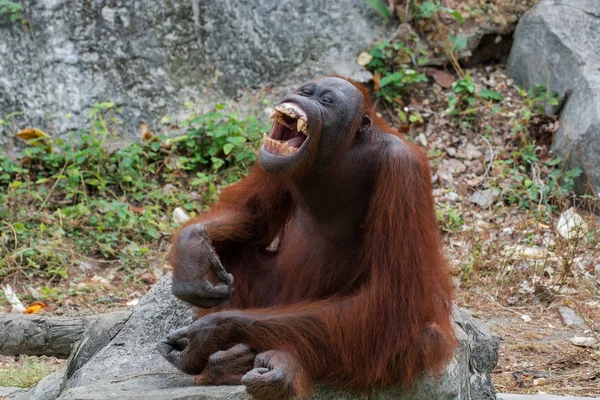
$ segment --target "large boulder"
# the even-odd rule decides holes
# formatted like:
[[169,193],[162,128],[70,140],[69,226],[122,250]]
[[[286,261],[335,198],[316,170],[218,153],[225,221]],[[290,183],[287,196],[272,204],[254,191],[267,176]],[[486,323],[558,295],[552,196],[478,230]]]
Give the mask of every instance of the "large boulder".
[[[200,386],[192,384],[192,377],[179,373],[156,352],[156,343],[173,329],[189,324],[192,320],[192,310],[172,296],[170,288],[171,278],[167,276],[154,286],[136,308],[117,333],[98,346],[98,340],[81,341],[87,345],[87,350],[76,349],[72,355],[66,370],[57,372],[27,392],[20,392],[6,397],[13,400],[89,400],[120,399],[124,400],[143,399],[182,400],[201,399],[245,400],[250,398],[242,386]],[[455,308],[453,317],[460,346],[441,378],[423,376],[414,393],[408,394],[394,388],[374,393],[370,398],[380,400],[402,399],[407,400],[495,400],[495,392],[489,376],[497,364],[499,340],[486,327],[462,310]],[[319,387],[312,400],[336,399],[361,399],[359,395]]]
[[588,189],[585,185],[589,182],[593,185],[596,194],[600,191],[600,68],[600,0],[542,0],[538,5],[524,15],[517,27],[508,64],[508,71],[517,83],[529,89],[537,84],[550,85],[550,90],[559,92],[561,108],[549,111],[560,112],[562,125],[556,135],[552,149],[568,161],[567,168],[580,167],[584,173],[578,181],[577,189],[581,193]]
[[[24,2],[32,30],[10,20],[9,15],[0,15],[0,119],[14,111],[22,111],[23,115],[17,118],[19,127],[32,126],[48,129],[55,134],[88,127],[87,115],[93,102],[113,102],[123,109],[122,118],[127,132],[136,133],[142,120],[151,124],[166,115],[175,116],[187,110],[184,103],[210,104],[262,86],[275,87],[291,83],[295,85],[320,75],[338,73],[350,76],[363,73],[356,63],[356,56],[385,30],[378,14],[361,0],[288,0],[208,1],[192,0],[158,1],[97,0],[81,1],[34,0]],[[0,125],[0,143],[9,130]]]

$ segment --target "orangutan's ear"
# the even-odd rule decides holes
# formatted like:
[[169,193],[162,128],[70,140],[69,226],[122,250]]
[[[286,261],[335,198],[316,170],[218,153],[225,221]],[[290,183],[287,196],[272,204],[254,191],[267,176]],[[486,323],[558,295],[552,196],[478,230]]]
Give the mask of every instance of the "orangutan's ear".
[[365,133],[370,129],[371,125],[371,118],[367,115],[365,114],[362,118],[359,130],[360,133]]

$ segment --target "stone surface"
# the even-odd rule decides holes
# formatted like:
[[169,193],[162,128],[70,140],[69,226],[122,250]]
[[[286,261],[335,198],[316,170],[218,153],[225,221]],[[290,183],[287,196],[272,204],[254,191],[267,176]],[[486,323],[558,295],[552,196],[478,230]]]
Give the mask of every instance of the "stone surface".
[[568,169],[578,165],[585,174],[577,181],[577,191],[583,193],[589,177],[597,195],[600,190],[600,68],[600,3],[596,0],[543,0],[521,19],[515,33],[514,43],[508,63],[508,71],[517,84],[530,88],[538,84],[546,85],[549,81],[551,91],[557,91],[560,96],[560,112],[562,123],[554,141],[553,150],[568,160]]
[[[16,119],[18,128],[34,126],[46,129],[55,134],[88,127],[87,117],[92,103],[109,101],[123,107],[122,119],[129,135],[138,135],[140,121],[155,123],[164,115],[176,116],[185,111],[184,102],[191,101],[201,104],[210,104],[262,86],[270,87],[295,86],[307,79],[336,72],[365,80],[370,77],[356,65],[356,56],[386,29],[377,13],[361,0],[250,0],[241,2],[232,0],[204,1],[197,0],[155,1],[98,0],[82,1],[33,0],[24,3],[33,26],[34,42],[31,33],[4,15],[0,17],[0,119],[14,111],[23,111],[24,115]],[[0,141],[9,130],[0,125]]]
[[[128,319],[117,319],[112,329],[100,328],[93,337],[105,344],[100,350],[88,344],[89,351],[83,352],[85,342],[79,346],[66,369],[45,379],[36,387],[25,393],[19,393],[6,398],[14,400],[53,400],[57,398],[62,400],[141,399],[149,398],[170,400],[213,399],[241,400],[250,398],[242,386],[213,387],[209,386],[193,386],[192,377],[179,373],[156,352],[156,343],[173,329],[189,324],[192,320],[192,310],[172,296],[170,288],[170,275],[158,282],[134,310]],[[414,392],[409,395],[393,388],[375,393],[369,398],[379,400],[403,399],[408,400],[454,399],[459,400],[495,400],[490,374],[497,364],[499,339],[462,309],[455,308],[453,316],[460,347],[440,378],[423,377]],[[321,387],[316,392],[312,400],[339,399],[360,399],[358,395]],[[84,341],[92,342],[91,332],[86,332]]]

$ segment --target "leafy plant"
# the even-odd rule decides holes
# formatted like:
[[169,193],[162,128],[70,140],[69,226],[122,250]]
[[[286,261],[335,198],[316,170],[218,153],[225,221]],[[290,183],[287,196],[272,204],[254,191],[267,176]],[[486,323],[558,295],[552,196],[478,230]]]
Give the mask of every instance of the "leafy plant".
[[417,4],[418,9],[415,15],[416,18],[423,18],[427,19],[432,18],[437,12],[441,11],[447,14],[452,16],[455,20],[462,24],[463,20],[463,16],[459,11],[444,7],[441,6],[439,0],[434,2],[430,1],[425,1],[418,5]]
[[7,14],[12,22],[18,21],[23,24],[28,23],[23,14],[23,6],[20,4],[10,0],[0,0],[0,16]]
[[[28,138],[27,145],[15,158],[0,153],[0,274],[0,278],[17,273],[30,277],[40,276],[56,279],[67,278],[71,266],[80,260],[79,253],[119,261],[122,268],[130,270],[144,264],[161,237],[168,236],[171,230],[170,216],[175,208],[182,206],[191,214],[214,197],[219,187],[238,179],[255,158],[255,148],[266,126],[254,116],[242,118],[218,105],[212,111],[202,115],[192,115],[182,124],[186,129],[184,134],[171,138],[149,134],[141,141],[132,142],[114,151],[108,140],[122,137],[122,122],[119,117],[121,110],[116,104],[107,102],[94,104],[89,114],[91,129],[73,133],[67,140],[19,133],[19,137]],[[40,139],[44,141],[44,146],[39,146]],[[199,192],[189,191],[190,186]]]
[[386,20],[386,21],[390,21],[393,17],[389,9],[386,4],[386,3],[381,0],[365,0],[365,3],[370,6],[378,12],[380,16]]
[[412,85],[428,81],[426,76],[410,65],[419,66],[422,62],[412,48],[403,42],[399,41],[393,42],[384,41],[376,44],[368,51],[372,57],[367,67],[375,73],[378,78],[377,96],[382,97],[388,104],[396,104],[396,100],[402,97]]

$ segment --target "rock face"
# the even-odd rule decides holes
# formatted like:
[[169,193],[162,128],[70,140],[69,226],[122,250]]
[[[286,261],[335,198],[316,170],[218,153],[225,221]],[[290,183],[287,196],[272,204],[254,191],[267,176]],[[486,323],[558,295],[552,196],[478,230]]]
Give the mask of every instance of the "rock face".
[[580,193],[585,191],[588,180],[593,186],[595,195],[600,191],[600,68],[600,3],[596,0],[542,0],[539,4],[527,13],[520,21],[515,34],[514,42],[508,64],[509,73],[517,83],[527,88],[550,82],[550,91],[558,91],[563,105],[560,111],[562,126],[556,136],[553,149],[565,159],[569,158],[567,168],[579,166],[585,174],[578,181],[577,189]]
[[[23,111],[23,115],[17,118],[18,127],[34,126],[60,133],[73,129],[89,128],[87,118],[92,103],[111,102],[123,107],[122,119],[128,132],[138,133],[141,120],[151,123],[166,115],[174,116],[185,110],[184,102],[210,103],[228,98],[248,89],[282,85],[293,76],[295,85],[318,76],[335,72],[349,76],[361,72],[355,62],[356,55],[370,44],[384,28],[378,15],[361,0],[250,0],[241,2],[230,0],[209,1],[191,0],[160,1],[92,0],[69,2],[54,0],[33,0],[25,2],[26,15],[30,16],[32,32],[4,15],[0,16],[0,119],[14,111]],[[4,135],[0,124],[0,143]]]
[[[98,342],[98,335],[91,332],[86,334],[96,336],[82,342],[87,344],[86,352],[80,348],[74,352],[67,368],[52,375],[27,392],[18,392],[6,398],[14,400],[83,400],[118,399],[128,400],[149,398],[169,400],[210,399],[244,400],[250,398],[242,386],[193,386],[191,377],[180,373],[164,360],[156,351],[156,343],[173,329],[189,324],[192,320],[192,310],[172,297],[170,289],[170,275],[157,283],[136,308],[117,333],[113,335],[101,349],[89,344]],[[494,389],[490,379],[490,373],[497,364],[499,340],[486,328],[460,309],[455,309],[453,317],[460,346],[441,378],[423,377],[413,393],[407,394],[397,389],[390,389],[374,393],[370,398],[380,400],[402,399],[407,400],[495,400]],[[336,391],[330,388],[319,388],[312,399],[316,400],[335,399],[360,399],[360,395]],[[103,332],[112,331],[104,327]]]

